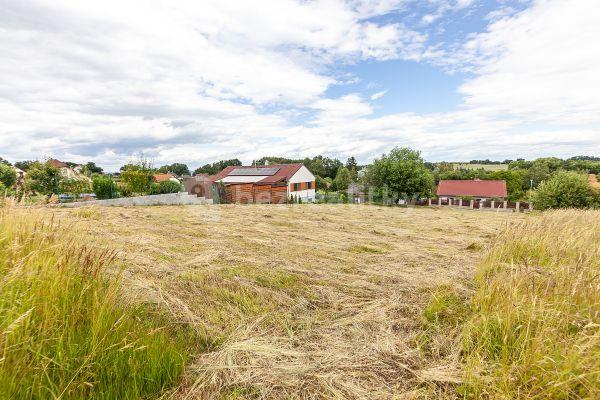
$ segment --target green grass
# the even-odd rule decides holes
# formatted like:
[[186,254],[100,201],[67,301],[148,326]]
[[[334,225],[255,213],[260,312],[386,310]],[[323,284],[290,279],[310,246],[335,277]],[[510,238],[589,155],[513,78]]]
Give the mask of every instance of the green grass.
[[158,324],[154,313],[145,308],[126,304],[118,277],[105,271],[116,256],[109,251],[94,250],[78,242],[76,234],[63,230],[53,221],[46,221],[35,212],[5,207],[0,209],[0,398],[37,399],[133,399],[155,397],[178,382],[184,366],[186,340]]
[[365,245],[355,245],[350,248],[351,253],[352,252],[357,253],[382,253],[385,251],[382,249],[371,246]]
[[464,396],[470,398],[536,399],[600,399],[600,211],[550,211],[530,218],[519,226],[510,228],[500,237],[480,267],[477,279],[478,288],[472,303],[473,315],[465,326],[464,337],[464,361],[466,368],[466,382],[460,389]]

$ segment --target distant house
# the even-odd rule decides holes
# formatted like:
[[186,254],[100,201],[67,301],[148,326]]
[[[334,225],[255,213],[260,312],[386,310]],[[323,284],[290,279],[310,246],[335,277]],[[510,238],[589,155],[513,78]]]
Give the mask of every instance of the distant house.
[[474,180],[441,180],[438,185],[437,192],[437,196],[443,199],[453,199],[469,197],[476,199],[482,200],[495,198],[504,199],[507,197],[507,191],[506,182],[503,180],[482,180],[476,179]]
[[47,160],[49,164],[58,169],[61,175],[66,178],[80,180],[85,180],[91,182],[90,178],[84,175],[78,170],[71,168],[68,164],[63,162],[56,159],[51,158]]
[[261,166],[229,166],[217,174],[210,177],[211,182],[224,184],[228,203],[286,203],[291,195],[305,202],[313,202],[315,198],[315,176],[301,163]]
[[174,174],[168,173],[161,173],[157,174],[153,174],[153,180],[157,183],[159,183],[165,181],[171,180],[171,181],[179,183],[179,181],[175,176]]

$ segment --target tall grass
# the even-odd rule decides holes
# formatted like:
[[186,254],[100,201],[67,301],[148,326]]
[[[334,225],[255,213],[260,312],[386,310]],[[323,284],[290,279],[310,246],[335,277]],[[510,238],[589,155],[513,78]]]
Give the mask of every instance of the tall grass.
[[8,206],[0,209],[0,398],[37,399],[133,399],[158,395],[178,380],[184,366],[183,341],[172,338],[153,321],[151,314],[123,303],[123,293],[117,276],[106,274],[105,269],[113,260],[114,254],[109,251],[96,251],[78,242],[76,235],[40,214]]
[[477,279],[478,289],[473,301],[473,314],[465,329],[464,355],[467,366],[467,382],[463,388],[466,397],[537,399],[600,399],[600,212],[565,210],[549,212],[531,217],[519,225],[506,230],[483,262]]

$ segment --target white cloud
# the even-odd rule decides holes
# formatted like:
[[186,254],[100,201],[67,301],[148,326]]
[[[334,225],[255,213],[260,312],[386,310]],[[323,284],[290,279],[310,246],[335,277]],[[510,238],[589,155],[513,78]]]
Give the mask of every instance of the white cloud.
[[[524,12],[498,14],[486,32],[474,35],[453,54],[441,45],[427,43],[427,35],[410,29],[397,18],[385,23],[369,18],[405,9],[411,1],[318,0],[314,1],[281,0],[248,2],[199,1],[120,1],[84,2],[62,0],[21,2],[4,0],[0,18],[0,156],[14,160],[50,156],[76,161],[91,160],[111,169],[123,164],[132,153],[144,152],[158,163],[180,161],[194,165],[219,159],[238,157],[246,161],[265,155],[307,156],[322,153],[357,156],[363,162],[395,145],[409,145],[423,150],[428,159],[502,158],[519,156],[564,155],[599,152],[600,146],[600,99],[594,91],[600,86],[599,8],[594,0],[568,1],[540,1]],[[329,98],[326,90],[356,81],[355,77],[337,77],[329,68],[340,63],[375,62],[392,59],[428,60],[473,73],[460,89],[465,99],[459,111],[429,114],[402,113],[386,115],[375,114],[372,103],[387,93],[356,93]],[[436,1],[435,6],[443,13],[468,7],[471,1]]]
[[372,100],[376,100],[382,98],[387,92],[387,90],[383,90],[385,91],[380,91],[370,96],[371,101]]

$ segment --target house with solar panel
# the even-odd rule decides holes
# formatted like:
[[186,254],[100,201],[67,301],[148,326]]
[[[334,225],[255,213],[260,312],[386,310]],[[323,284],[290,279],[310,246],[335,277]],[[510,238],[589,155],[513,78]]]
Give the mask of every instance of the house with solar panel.
[[261,166],[229,166],[209,178],[212,182],[224,185],[227,203],[262,203],[279,204],[286,203],[291,196],[304,202],[313,202],[315,198],[315,176],[301,163]]

